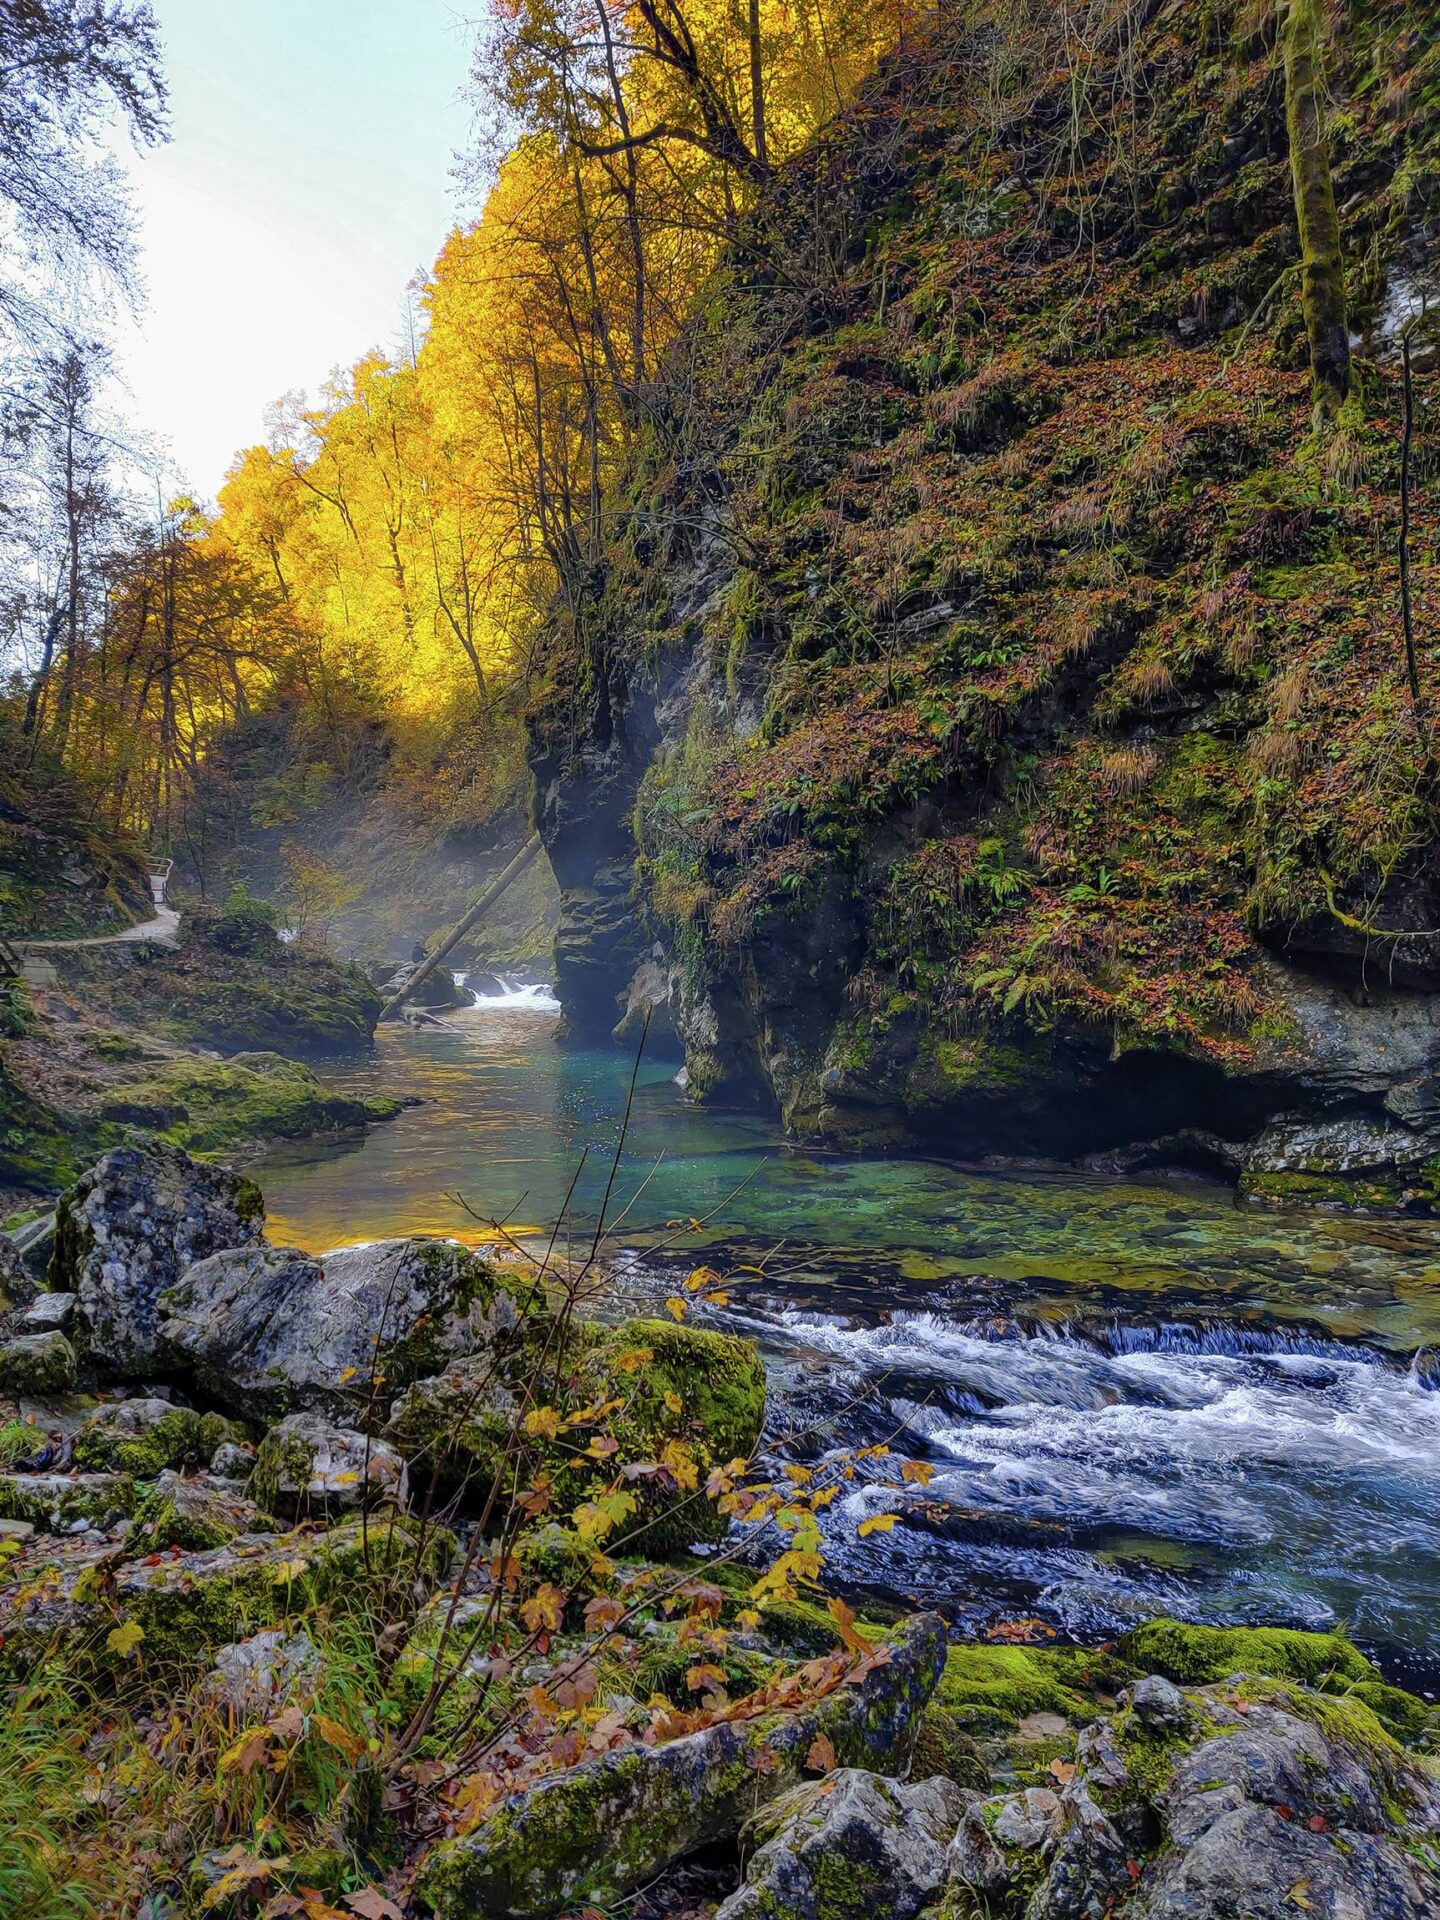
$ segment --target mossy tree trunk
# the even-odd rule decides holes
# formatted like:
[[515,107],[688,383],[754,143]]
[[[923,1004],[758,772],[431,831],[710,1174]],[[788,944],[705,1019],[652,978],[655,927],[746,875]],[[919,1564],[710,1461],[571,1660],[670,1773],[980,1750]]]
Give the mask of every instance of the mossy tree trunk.
[[1287,123],[1296,212],[1302,256],[1302,304],[1309,342],[1316,401],[1331,410],[1343,402],[1349,388],[1350,364],[1343,258],[1324,118],[1321,60],[1322,0],[1278,0],[1284,57]]

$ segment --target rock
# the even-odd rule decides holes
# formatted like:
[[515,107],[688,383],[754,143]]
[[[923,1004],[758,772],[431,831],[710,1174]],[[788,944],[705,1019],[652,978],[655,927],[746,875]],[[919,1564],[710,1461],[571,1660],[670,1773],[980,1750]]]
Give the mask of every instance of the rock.
[[1296,1688],[1285,1705],[1247,1703],[1243,1717],[1228,1706],[1223,1690],[1213,1690],[1200,1704],[1233,1726],[1196,1747],[1181,1760],[1159,1798],[1167,1844],[1146,1870],[1136,1911],[1148,1920],[1187,1920],[1190,1915],[1237,1913],[1259,1920],[1292,1920],[1298,1888],[1312,1914],[1370,1920],[1422,1920],[1440,1911],[1440,1877],[1423,1863],[1421,1841],[1432,1855],[1440,1835],[1440,1787],[1392,1745],[1372,1746],[1363,1718],[1327,1714],[1328,1731],[1292,1708],[1314,1699]]
[[[1139,1682],[1123,1708],[1087,1729],[1077,1745],[1077,1766],[1057,1792],[1035,1788],[968,1809],[949,1851],[952,1883],[1007,1911],[1023,1902],[1026,1920],[1078,1920],[1116,1910],[1141,1920],[1291,1920],[1302,1910],[1333,1920],[1425,1920],[1440,1912],[1440,1881],[1434,1866],[1440,1834],[1440,1784],[1386,1732],[1369,1708],[1353,1696],[1324,1695],[1298,1683],[1243,1677],[1189,1691],[1153,1675]],[[1132,1636],[1182,1650],[1189,1630],[1158,1622]],[[1305,1659],[1308,1636],[1276,1634],[1278,1658]],[[1208,1658],[1205,1646],[1190,1646],[1191,1659]],[[1225,1630],[1203,1630],[1219,1645]]]
[[946,1849],[966,1804],[960,1789],[943,1777],[908,1785],[860,1769],[844,1768],[800,1787],[766,1810],[763,1823],[771,1835],[748,1862],[745,1885],[719,1907],[715,1920],[877,1920],[912,1920],[938,1893],[945,1879]]
[[211,1397],[246,1417],[282,1415],[298,1409],[363,1420],[378,1390],[371,1377],[382,1374],[386,1396],[445,1366],[449,1359],[514,1329],[522,1315],[517,1299],[526,1286],[473,1253],[444,1241],[416,1237],[344,1249],[318,1260],[296,1250],[254,1246],[222,1251],[192,1265],[163,1298],[159,1336],[167,1351]]
[[333,1515],[386,1501],[403,1508],[407,1498],[406,1466],[400,1455],[383,1440],[333,1425],[316,1414],[300,1413],[285,1418],[268,1432],[260,1446],[248,1488],[264,1508],[288,1517],[305,1518]]
[[158,1299],[191,1264],[221,1249],[256,1245],[263,1232],[263,1203],[257,1187],[221,1168],[198,1164],[177,1147],[126,1146],[110,1152],[63,1197],[57,1210],[56,1237],[49,1270],[52,1288],[76,1294],[81,1350],[119,1377],[133,1380],[163,1369],[168,1356],[159,1337]]
[[166,1468],[204,1466],[219,1445],[238,1436],[233,1424],[216,1414],[202,1415],[164,1399],[139,1397],[105,1404],[91,1415],[75,1436],[72,1455],[77,1466],[93,1471],[121,1471],[149,1481]]
[[125,1518],[135,1507],[137,1496],[134,1482],[128,1475],[107,1473],[82,1474],[0,1473],[0,1515],[29,1522],[42,1532],[59,1533],[71,1531],[76,1524],[110,1526]]
[[297,1695],[308,1701],[313,1696],[320,1678],[320,1657],[306,1633],[272,1629],[220,1648],[215,1655],[215,1666],[201,1689],[206,1697],[229,1708],[238,1721],[263,1720]]
[[189,1480],[169,1468],[163,1472],[137,1505],[126,1541],[133,1552],[154,1552],[169,1548],[199,1551],[225,1544],[241,1534],[265,1531],[271,1526],[255,1503],[199,1479]]
[[25,1334],[67,1330],[74,1316],[76,1300],[72,1294],[56,1292],[43,1292],[38,1295],[19,1317],[17,1329]]
[[24,1335],[0,1344],[0,1389],[13,1394],[44,1395],[67,1392],[75,1383],[77,1364],[75,1352],[65,1335],[58,1330]]
[[1191,1721],[1191,1712],[1180,1690],[1168,1679],[1160,1675],[1150,1675],[1140,1681],[1133,1690],[1131,1697],[1131,1710],[1141,1724],[1158,1733],[1183,1731]]
[[1007,1856],[993,1835],[985,1815],[983,1803],[974,1803],[964,1811],[947,1855],[947,1876],[961,1887],[986,1896],[1001,1892],[1009,1886],[1012,1871]]
[[945,1628],[938,1616],[922,1614],[902,1624],[857,1684],[843,1686],[806,1708],[750,1720],[724,1722],[666,1744],[611,1752],[543,1780],[508,1800],[472,1832],[436,1847],[421,1867],[416,1891],[441,1920],[468,1920],[475,1914],[522,1917],[550,1915],[576,1902],[628,1892],[698,1847],[733,1838],[758,1808],[798,1784],[817,1736],[826,1735],[841,1766],[903,1771],[919,1718],[944,1666]]
[[388,1515],[382,1521],[355,1520],[327,1532],[300,1531],[281,1535],[241,1535],[221,1547],[164,1558],[156,1565],[151,1554],[108,1565],[105,1583],[94,1580],[95,1553],[62,1563],[52,1580],[27,1582],[0,1595],[0,1675],[20,1678],[58,1648],[79,1661],[117,1662],[126,1657],[109,1645],[115,1626],[132,1623],[142,1629],[139,1657],[161,1675],[174,1662],[192,1663],[205,1648],[241,1639],[262,1627],[280,1625],[326,1603],[363,1602],[375,1583],[384,1583],[400,1567],[427,1585],[442,1573],[453,1553],[453,1538],[433,1528],[422,1547],[412,1528]]
[[257,1449],[246,1442],[226,1441],[217,1447],[210,1461],[210,1472],[217,1477],[242,1482],[247,1480],[254,1466],[257,1455]]
[[1046,1788],[1028,1788],[1001,1801],[993,1826],[995,1838],[1005,1846],[1036,1850],[1049,1846],[1057,1836],[1063,1824],[1063,1811],[1058,1794]]
[[26,1267],[18,1247],[9,1236],[0,1233],[0,1315],[25,1307],[35,1300],[39,1290]]

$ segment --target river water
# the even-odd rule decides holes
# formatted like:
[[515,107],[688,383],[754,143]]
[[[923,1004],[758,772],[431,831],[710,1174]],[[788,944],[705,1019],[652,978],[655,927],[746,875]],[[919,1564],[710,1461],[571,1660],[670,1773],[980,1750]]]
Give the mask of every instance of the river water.
[[[974,1176],[925,1160],[821,1155],[788,1147],[765,1121],[687,1107],[668,1059],[641,1064],[607,1219],[625,1290],[645,1300],[674,1290],[676,1265],[762,1265],[711,1318],[759,1339],[772,1377],[771,1430],[800,1455],[886,1437],[894,1455],[831,1513],[831,1563],[846,1585],[935,1603],[971,1629],[1034,1615],[1062,1632],[1093,1639],[1160,1610],[1199,1620],[1344,1627],[1402,1682],[1440,1691],[1440,1392],[1421,1355],[1440,1343],[1440,1228],[1239,1208],[1225,1190]],[[444,1028],[382,1027],[374,1056],[334,1073],[337,1083],[421,1101],[362,1139],[287,1148],[257,1165],[274,1240],[314,1249],[420,1230],[483,1240],[490,1220],[587,1244],[612,1167],[634,1063],[617,1054],[559,1049],[548,994],[529,988],[447,1016]],[[926,1460],[934,1475],[923,1495],[893,1490],[897,1459]],[[887,1507],[903,1514],[892,1530],[856,1537],[858,1521]]]

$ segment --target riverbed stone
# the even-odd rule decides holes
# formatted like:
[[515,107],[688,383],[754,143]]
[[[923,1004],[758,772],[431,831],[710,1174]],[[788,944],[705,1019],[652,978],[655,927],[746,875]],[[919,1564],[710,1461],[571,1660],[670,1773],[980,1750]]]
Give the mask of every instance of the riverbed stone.
[[248,1486],[255,1499],[267,1510],[294,1518],[331,1516],[384,1502],[403,1507],[408,1494],[405,1460],[384,1441],[353,1429],[341,1428],[315,1414],[301,1413],[289,1416],[273,1427],[262,1440]]
[[745,1884],[718,1908],[715,1920],[914,1920],[939,1892],[946,1878],[946,1850],[969,1797],[943,1776],[908,1785],[859,1768],[839,1768],[818,1781],[805,1783],[765,1810],[762,1819],[769,1836],[748,1861]]
[[818,1737],[824,1734],[841,1765],[903,1772],[921,1713],[944,1667],[945,1627],[936,1615],[920,1615],[902,1623],[871,1657],[857,1680],[803,1708],[746,1721],[726,1721],[659,1746],[617,1750],[547,1778],[501,1805],[476,1831],[435,1848],[421,1869],[416,1890],[440,1920],[467,1920],[476,1913],[535,1920],[577,1902],[630,1892],[697,1847],[733,1838],[757,1809],[799,1783]]
[[221,1251],[193,1264],[163,1298],[160,1333],[168,1352],[208,1396],[244,1417],[273,1417],[304,1410],[365,1423],[384,1409],[396,1391],[518,1324],[525,1283],[460,1245],[418,1236],[343,1249],[318,1259],[294,1249],[251,1247]]
[[223,1248],[254,1246],[263,1235],[263,1202],[256,1186],[223,1168],[199,1164],[177,1147],[135,1144],[113,1150],[61,1198],[49,1271],[51,1288],[75,1293],[77,1304],[77,1345],[101,1368],[116,1378],[136,1380],[164,1371],[169,1356],[160,1335],[158,1300],[189,1266]]

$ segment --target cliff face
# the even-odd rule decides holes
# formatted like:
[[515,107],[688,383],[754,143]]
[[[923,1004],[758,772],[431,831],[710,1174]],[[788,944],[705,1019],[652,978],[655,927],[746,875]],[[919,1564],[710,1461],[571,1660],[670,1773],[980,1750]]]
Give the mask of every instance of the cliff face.
[[1440,291],[1440,41],[1401,0],[1351,4],[1329,51],[1330,135],[1356,356],[1353,394],[1334,420],[1314,415],[1299,292],[1283,83],[1270,7],[1142,3],[1056,26],[1056,9],[1015,3],[954,9],[780,185],[679,346],[621,499],[607,577],[592,603],[554,622],[531,742],[540,822],[564,899],[556,959],[571,1032],[608,1035],[626,1003],[662,1000],[684,1045],[696,1097],[771,1103],[795,1131],[847,1141],[909,1141],[936,1152],[1226,1167],[1259,1192],[1428,1198],[1440,1134],[1440,916],[1430,712],[1440,706],[1434,334],[1417,330],[1411,550],[1421,706],[1408,693],[1399,589],[1401,327]]

